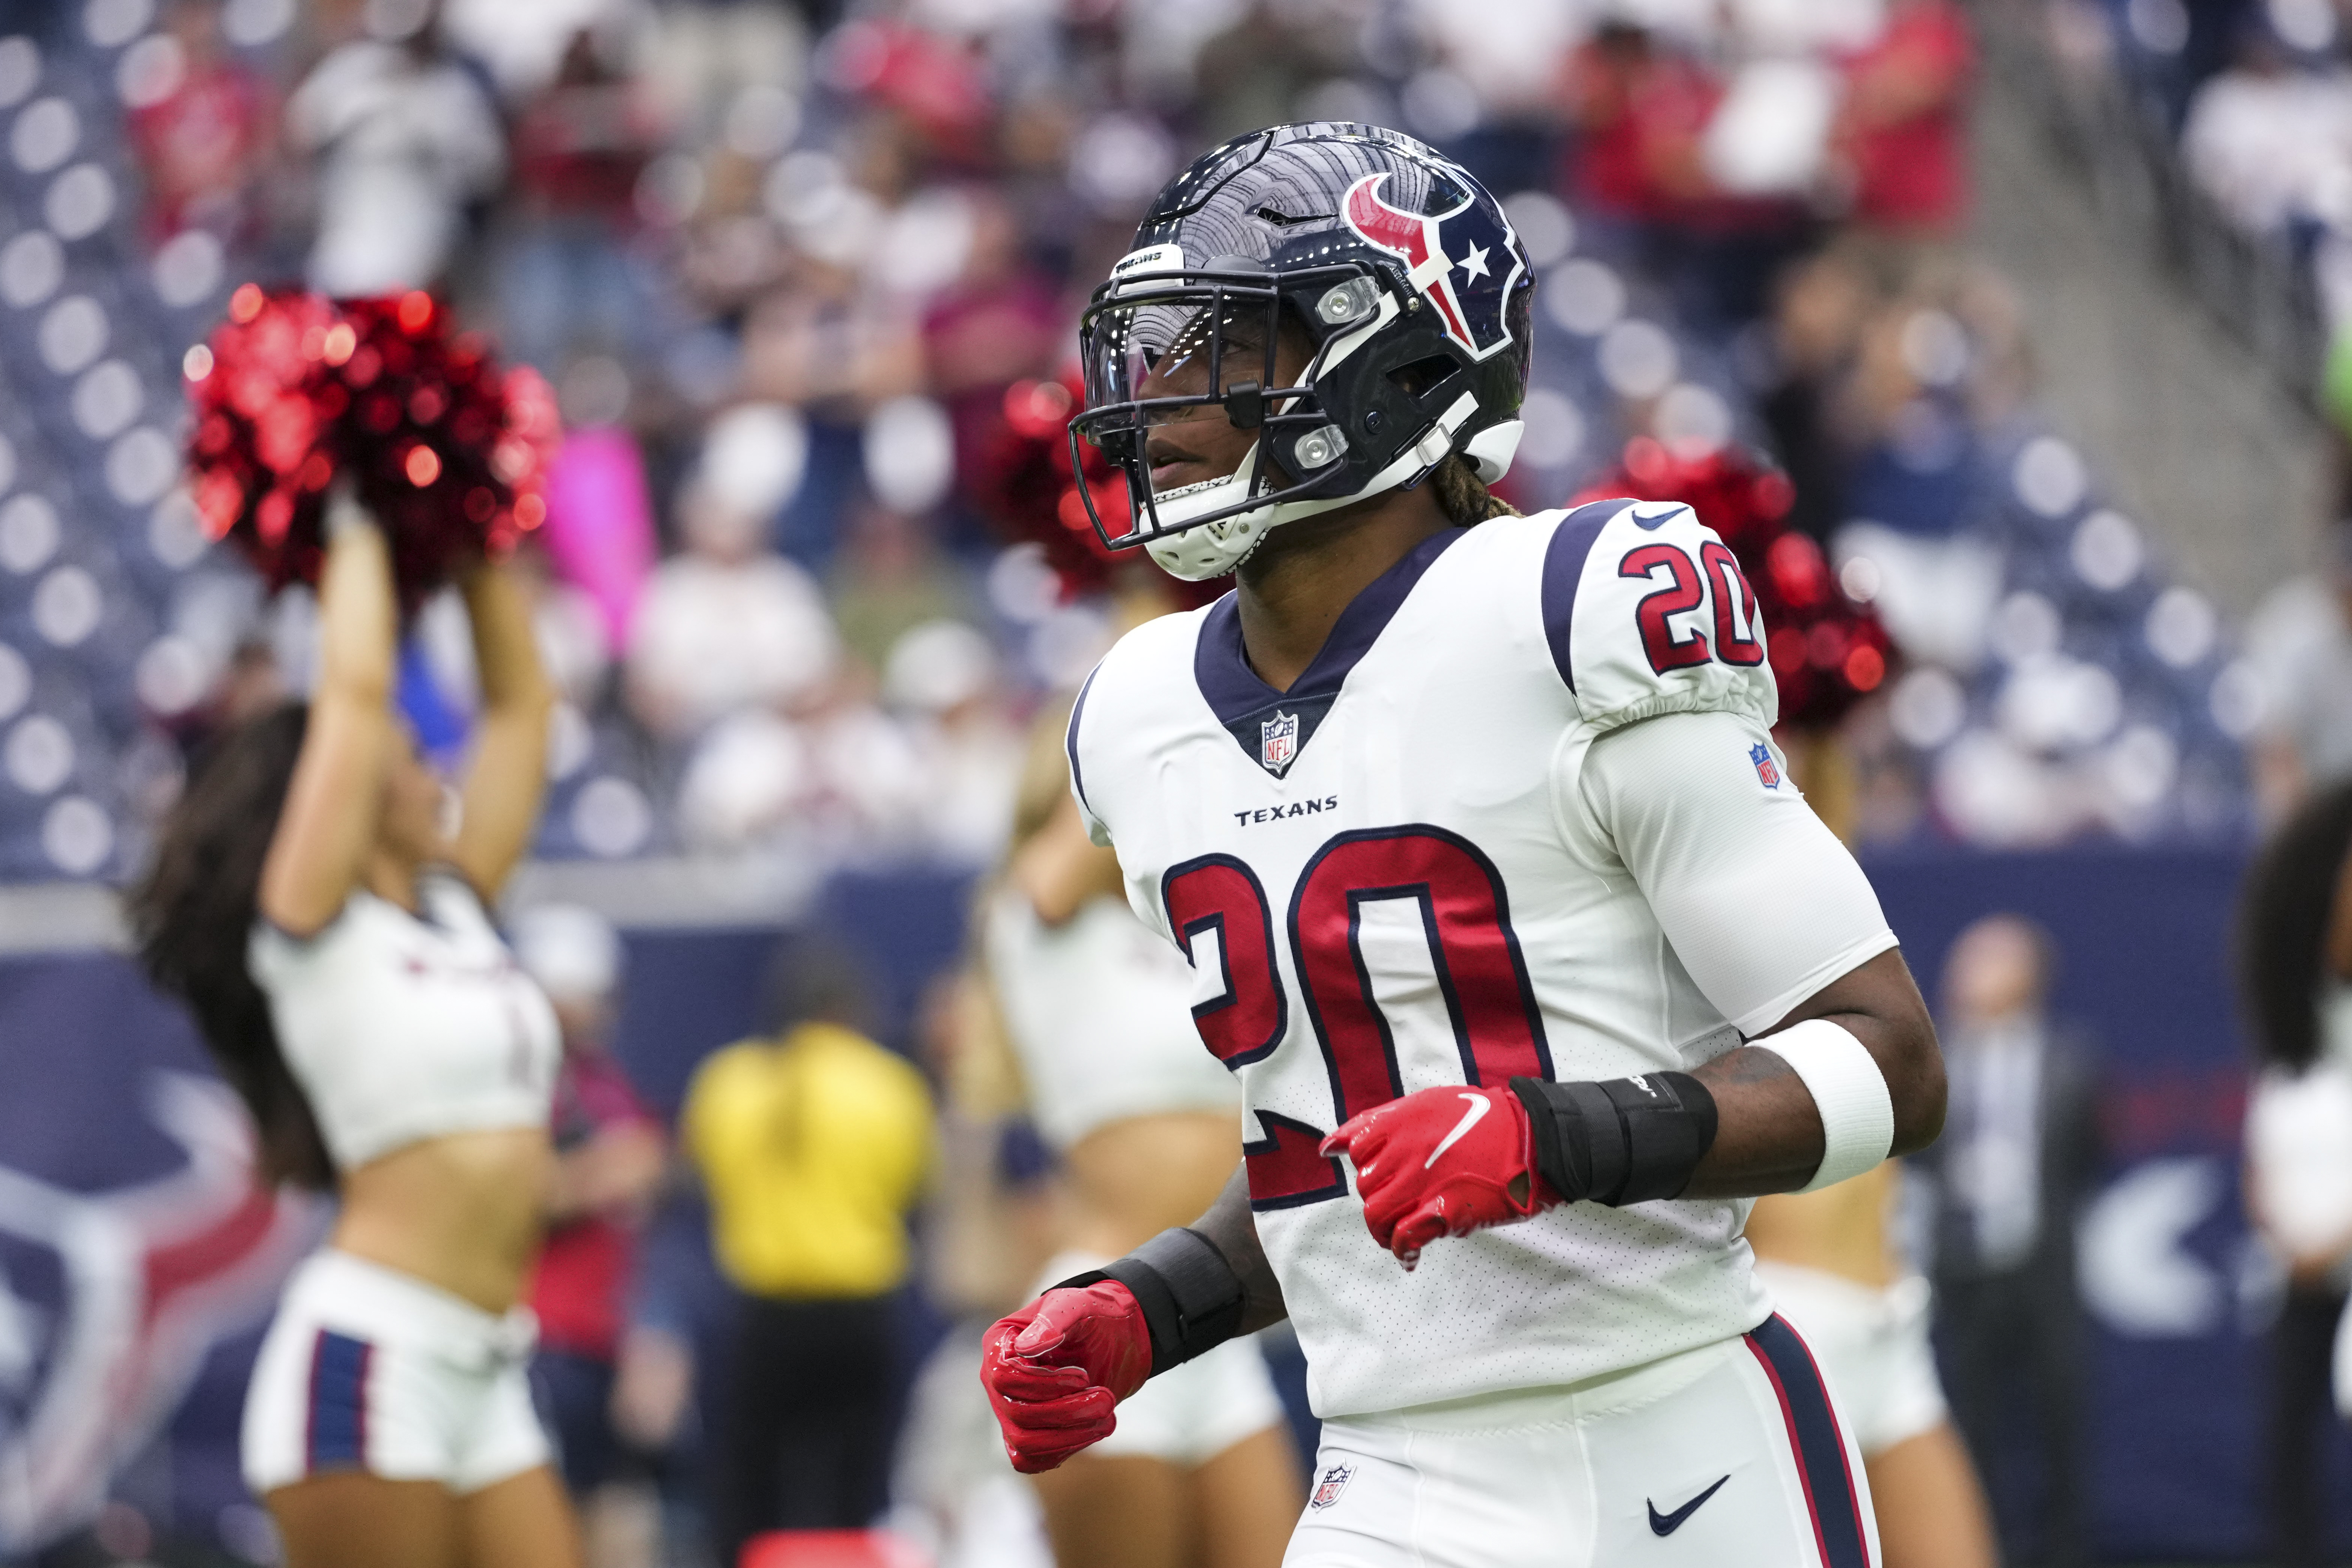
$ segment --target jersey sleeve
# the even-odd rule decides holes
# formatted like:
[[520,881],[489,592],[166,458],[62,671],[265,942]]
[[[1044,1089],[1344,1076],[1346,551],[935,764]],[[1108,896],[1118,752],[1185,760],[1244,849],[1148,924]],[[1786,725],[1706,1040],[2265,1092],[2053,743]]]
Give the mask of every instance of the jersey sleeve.
[[1081,686],[1071,711],[1066,733],[1065,747],[1067,758],[1072,793],[1090,841],[1098,847],[1110,848],[1112,842],[1108,829],[1094,810],[1086,789],[1086,771],[1082,755],[1082,732],[1087,700],[1102,670],[1098,664]]
[[1580,718],[1601,733],[1667,712],[1722,711],[1739,715],[1769,729],[1777,716],[1777,697],[1759,603],[1729,549],[1682,504],[1616,499],[1591,503],[1562,515],[1545,548],[1539,588],[1544,632],[1555,669],[1572,695]]
[[1583,758],[1574,789],[1593,827],[1613,845],[1687,973],[1721,1015],[1748,1037],[1769,1028],[1803,999],[1896,943],[1872,888],[1852,856],[1786,778],[1783,761],[1757,721],[1730,712],[1674,713],[1620,727],[1593,743]]

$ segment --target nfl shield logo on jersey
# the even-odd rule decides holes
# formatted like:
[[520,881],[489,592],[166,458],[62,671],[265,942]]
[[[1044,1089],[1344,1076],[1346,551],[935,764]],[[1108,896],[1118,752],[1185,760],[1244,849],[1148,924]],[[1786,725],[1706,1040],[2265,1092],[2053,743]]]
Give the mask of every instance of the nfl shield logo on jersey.
[[1345,1464],[1335,1464],[1326,1469],[1310,1500],[1310,1508],[1317,1511],[1328,1509],[1337,1502],[1354,1474],[1354,1468]]
[[1267,770],[1279,775],[1296,758],[1299,742],[1299,716],[1277,710],[1273,718],[1261,723],[1261,762]]
[[1778,789],[1781,778],[1780,771],[1768,747],[1760,741],[1751,748],[1749,756],[1760,782],[1768,789]]

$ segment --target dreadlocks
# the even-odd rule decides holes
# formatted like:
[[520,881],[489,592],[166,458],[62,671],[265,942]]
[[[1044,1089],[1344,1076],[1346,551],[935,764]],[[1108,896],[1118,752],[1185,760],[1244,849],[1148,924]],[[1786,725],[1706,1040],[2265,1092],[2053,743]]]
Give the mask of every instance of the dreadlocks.
[[1496,517],[1521,515],[1512,506],[1491,494],[1469,461],[1457,453],[1447,455],[1433,471],[1428,481],[1442,509],[1456,528],[1467,528]]

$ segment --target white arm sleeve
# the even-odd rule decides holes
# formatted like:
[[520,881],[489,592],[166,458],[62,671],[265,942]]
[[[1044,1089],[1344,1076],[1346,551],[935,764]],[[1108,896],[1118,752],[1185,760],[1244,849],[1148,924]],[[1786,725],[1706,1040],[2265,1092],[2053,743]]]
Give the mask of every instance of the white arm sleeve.
[[1643,893],[1679,960],[1708,1000],[1743,1034],[1753,1037],[1832,981],[1896,944],[1870,884],[1851,855],[1784,776],[1785,765],[1756,722],[1726,712],[1672,713],[1613,730],[1590,745],[1577,782],[1583,804]]

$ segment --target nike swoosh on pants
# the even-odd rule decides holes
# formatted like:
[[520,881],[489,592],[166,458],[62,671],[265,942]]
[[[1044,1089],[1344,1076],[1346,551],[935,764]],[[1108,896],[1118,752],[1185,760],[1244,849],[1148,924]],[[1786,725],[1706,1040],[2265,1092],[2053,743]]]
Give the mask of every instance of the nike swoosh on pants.
[[1668,1536],[1680,1527],[1698,1508],[1711,1498],[1730,1479],[1727,1474],[1672,1513],[1661,1516],[1653,1500],[1648,1503],[1649,1521],[1654,1533],[1660,1537]]

